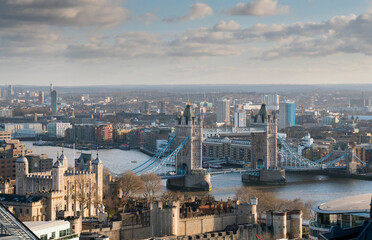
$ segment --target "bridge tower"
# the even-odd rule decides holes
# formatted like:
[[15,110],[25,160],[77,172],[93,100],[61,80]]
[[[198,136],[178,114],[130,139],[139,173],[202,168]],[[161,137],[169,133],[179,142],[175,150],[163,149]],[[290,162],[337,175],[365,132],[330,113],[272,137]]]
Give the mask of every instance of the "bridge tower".
[[177,170],[185,170],[187,174],[192,170],[202,168],[202,136],[203,126],[202,128],[203,120],[199,117],[195,117],[191,108],[191,104],[187,103],[186,107],[183,114],[180,118],[176,120],[176,126],[175,130],[176,136],[176,146],[180,145],[187,137],[188,140],[183,148],[180,152],[177,159]]
[[184,146],[180,151],[176,159],[176,170],[177,174],[184,174],[184,178],[174,179],[168,179],[167,183],[167,187],[171,189],[187,191],[207,191],[211,190],[210,176],[202,166],[202,144],[203,122],[203,118],[194,116],[190,103],[187,103],[182,116],[176,120],[176,125],[175,129],[176,137],[176,146],[179,146],[187,137],[188,139]]
[[251,161],[253,169],[275,169],[278,167],[277,146],[277,133],[278,123],[277,118],[275,114],[269,115],[269,113],[265,103],[262,103],[261,107],[257,115],[252,117],[251,122],[254,127],[262,128],[264,131],[262,132],[252,133],[252,140]]

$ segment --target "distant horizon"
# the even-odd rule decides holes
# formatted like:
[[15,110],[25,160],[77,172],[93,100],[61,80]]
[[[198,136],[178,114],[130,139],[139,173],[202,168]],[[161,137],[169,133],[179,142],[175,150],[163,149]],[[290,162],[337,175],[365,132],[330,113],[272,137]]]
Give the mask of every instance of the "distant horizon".
[[[252,92],[266,94],[282,94],[288,92],[299,92],[330,91],[334,90],[339,91],[368,92],[372,92],[372,83],[367,84],[306,84],[308,85],[302,84],[213,84],[215,85],[207,84],[177,84],[169,85],[171,84],[155,85],[99,85],[63,86],[53,85],[54,89],[61,93],[71,92],[72,93],[84,93],[115,92],[140,91],[147,92],[151,91],[162,92],[167,92],[202,93],[208,93],[213,92],[217,93],[230,92]],[[42,90],[47,92],[51,85],[13,85],[13,88],[23,88],[36,91]],[[9,85],[2,85],[1,88],[5,88]]]
[[[271,83],[263,84],[249,84],[251,83],[243,84],[233,84],[235,83],[229,84],[228,83],[214,84],[203,83],[197,84],[143,84],[105,84],[99,85],[101,84],[83,85],[59,85],[53,84],[53,87],[72,87],[70,88],[79,87],[104,87],[129,86],[133,87],[133,86],[137,87],[166,86],[233,86],[288,86],[355,86],[372,85],[372,81],[371,83],[334,83],[328,84],[330,83],[308,84],[289,84],[285,83],[281,84],[269,84]],[[2,84],[0,87],[5,87],[11,85],[15,87],[50,87],[50,85],[25,84]]]

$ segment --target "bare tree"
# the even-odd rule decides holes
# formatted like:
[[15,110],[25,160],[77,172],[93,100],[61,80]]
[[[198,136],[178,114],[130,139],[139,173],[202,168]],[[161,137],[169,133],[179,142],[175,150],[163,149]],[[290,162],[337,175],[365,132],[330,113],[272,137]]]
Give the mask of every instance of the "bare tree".
[[128,200],[137,196],[143,192],[144,188],[144,184],[140,177],[138,176],[134,173],[130,171],[128,171],[120,175],[119,179],[117,181],[117,187],[120,192],[121,201],[124,206],[124,212],[127,202],[128,204]]
[[152,172],[153,173],[144,174],[140,176],[141,180],[143,181],[144,185],[143,197],[151,201],[157,196],[158,196],[162,193],[163,189],[161,179],[159,176]]
[[[91,207],[94,206],[97,210],[101,203],[99,199],[99,196],[97,196],[96,186],[95,181],[94,183],[89,175],[79,175],[75,176],[75,181],[70,184],[70,188],[71,196],[77,206],[78,204],[83,218],[85,213],[85,209],[89,209],[89,217],[91,214]],[[77,209],[75,205],[75,207],[75,212]]]
[[182,200],[180,201],[184,200],[185,197],[183,193],[179,192],[167,191],[162,194],[161,198],[160,198],[163,203],[166,202],[171,201]]
[[235,198],[240,201],[245,202],[249,202],[252,197],[258,197],[258,205],[257,207],[258,217],[261,222],[262,218],[262,215],[268,211],[291,210],[302,210],[304,219],[311,219],[311,211],[313,204],[315,203],[311,201],[304,203],[301,199],[297,198],[293,200],[286,200],[277,198],[275,194],[271,192],[267,192],[255,189],[251,187],[242,187],[237,190]]
[[257,208],[258,218],[261,222],[262,218],[262,215],[266,213],[268,211],[276,211],[280,210],[283,206],[283,202],[282,200],[277,198],[273,193],[257,190],[251,187],[242,187],[237,190],[235,198],[240,201],[243,202],[250,202],[251,197],[257,197],[258,199],[258,204]]

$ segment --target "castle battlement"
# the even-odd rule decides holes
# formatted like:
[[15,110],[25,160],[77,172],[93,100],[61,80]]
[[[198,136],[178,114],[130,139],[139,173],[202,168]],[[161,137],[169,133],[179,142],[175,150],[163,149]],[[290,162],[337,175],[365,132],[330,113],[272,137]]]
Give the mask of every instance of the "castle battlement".
[[93,175],[96,173],[88,171],[72,170],[68,170],[64,172],[64,175],[67,176],[86,175]]
[[39,174],[37,174],[31,173],[33,174],[29,174],[24,177],[27,179],[32,179],[30,178],[35,179],[52,179],[52,175],[48,175],[44,174],[43,175]]

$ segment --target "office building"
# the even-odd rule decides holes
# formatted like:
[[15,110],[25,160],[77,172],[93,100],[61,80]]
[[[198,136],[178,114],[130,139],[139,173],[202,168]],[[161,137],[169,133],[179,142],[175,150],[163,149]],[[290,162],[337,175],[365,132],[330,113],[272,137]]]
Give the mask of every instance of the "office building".
[[236,109],[236,111],[234,113],[234,127],[240,128],[242,127],[246,127],[246,111],[241,109]]
[[279,112],[279,129],[283,129],[287,127],[294,126],[295,126],[296,110],[295,102],[293,101],[286,101],[280,103]]
[[56,220],[52,221],[28,221],[23,223],[38,236],[41,240],[52,239],[63,239],[78,240],[79,238],[77,234],[73,234],[71,230],[70,223],[69,221],[61,220]]
[[262,95],[261,98],[261,103],[266,103],[268,110],[279,110],[279,96],[278,94],[274,94],[272,95]]
[[[309,228],[309,239],[313,240],[322,239],[328,239],[321,236],[321,235],[329,232],[333,228],[338,228],[339,233],[345,230],[349,230],[350,233],[351,228],[361,226],[364,221],[370,221],[371,198],[371,194],[361,194],[363,195],[352,196],[331,201],[324,203],[314,207],[313,209],[315,213],[315,218],[310,221]],[[361,238],[357,238],[357,234],[355,238],[349,238],[345,237],[336,239],[363,239]]]
[[4,130],[10,132],[12,136],[16,138],[29,137],[34,137],[39,134],[43,132],[42,125],[43,124],[37,123],[5,123],[4,126]]
[[231,124],[230,123],[230,101],[226,99],[222,99],[217,102],[217,123]]

